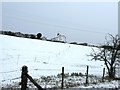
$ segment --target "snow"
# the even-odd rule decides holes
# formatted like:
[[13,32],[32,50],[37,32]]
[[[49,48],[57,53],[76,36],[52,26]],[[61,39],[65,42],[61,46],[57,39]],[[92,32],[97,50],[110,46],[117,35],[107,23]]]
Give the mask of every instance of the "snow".
[[[64,67],[65,69],[65,73],[78,72],[86,73],[87,64],[89,67],[89,74],[97,75],[98,76],[102,76],[102,72],[104,65],[104,63],[100,61],[90,61],[91,57],[86,56],[88,55],[92,52],[92,48],[90,47],[78,45],[73,45],[71,44],[54,42],[46,41],[31,39],[16,37],[4,35],[0,35],[0,84],[7,84],[11,83],[11,79],[18,78],[20,78],[21,74],[21,69],[24,65],[28,66],[28,72],[31,76],[35,78],[39,78],[41,76],[56,75],[59,73],[61,73],[61,68]],[[19,81],[21,80],[19,79],[18,79]]]

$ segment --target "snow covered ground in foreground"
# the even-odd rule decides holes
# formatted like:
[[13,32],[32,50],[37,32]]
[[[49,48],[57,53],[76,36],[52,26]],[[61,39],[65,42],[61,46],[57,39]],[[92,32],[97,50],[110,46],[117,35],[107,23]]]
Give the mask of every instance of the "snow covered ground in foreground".
[[[88,55],[92,52],[92,48],[90,47],[82,46],[78,45],[74,45],[65,43],[60,43],[44,41],[31,39],[15,37],[3,35],[0,35],[0,84],[10,84],[12,81],[12,79],[19,78],[21,75],[21,67],[24,65],[28,66],[29,74],[34,78],[38,78],[41,76],[56,75],[59,73],[61,73],[61,68],[64,67],[65,67],[65,73],[78,72],[86,73],[86,65],[89,65],[89,74],[97,75],[98,76],[102,76],[102,72],[104,65],[104,63],[99,61],[88,61],[92,58],[87,56]],[[19,81],[20,81],[20,79],[16,80]]]

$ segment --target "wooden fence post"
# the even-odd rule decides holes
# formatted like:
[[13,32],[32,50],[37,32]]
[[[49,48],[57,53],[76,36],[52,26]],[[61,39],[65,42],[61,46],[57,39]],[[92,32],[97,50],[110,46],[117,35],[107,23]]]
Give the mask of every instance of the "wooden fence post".
[[88,74],[89,66],[87,64],[86,76],[86,84],[88,84]]
[[27,79],[28,67],[27,66],[23,66],[22,68],[21,81],[21,90],[26,90],[27,86]]
[[35,80],[29,75],[27,75],[28,79],[39,89],[37,90],[44,90],[41,86],[37,84]]
[[105,68],[103,68],[103,71],[102,82],[104,82],[104,78],[105,72]]
[[62,80],[61,89],[65,88],[64,87],[64,67],[62,67]]

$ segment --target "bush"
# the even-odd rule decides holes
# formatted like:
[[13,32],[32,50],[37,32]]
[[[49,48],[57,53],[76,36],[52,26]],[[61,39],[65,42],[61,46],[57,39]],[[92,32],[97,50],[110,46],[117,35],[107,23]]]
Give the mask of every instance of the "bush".
[[81,43],[78,45],[88,46],[88,44],[86,43]]
[[76,44],[77,46],[77,42],[72,42],[69,44]]
[[36,36],[32,34],[30,36],[31,39],[36,39]]
[[41,39],[42,35],[43,34],[39,33],[37,35],[37,39]]
[[29,38],[29,35],[28,34],[24,34],[24,38]]

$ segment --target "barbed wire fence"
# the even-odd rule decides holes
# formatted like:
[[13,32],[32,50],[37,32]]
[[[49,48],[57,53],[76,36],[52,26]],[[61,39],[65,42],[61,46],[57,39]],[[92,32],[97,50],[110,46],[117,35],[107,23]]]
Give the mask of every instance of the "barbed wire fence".
[[[75,69],[77,70],[67,69],[64,67],[64,71],[63,68],[61,72],[61,68],[59,69],[41,69],[35,68],[31,69],[30,67],[29,71],[32,72],[34,71],[35,73],[36,71],[35,75],[32,75],[36,81],[37,82],[41,85],[45,87],[43,88],[47,88],[47,86],[54,87],[60,87],[58,88],[62,87],[60,88],[67,87],[73,87],[71,86],[76,85],[70,82],[75,81],[70,77],[72,77],[76,78],[77,82],[77,85],[81,85],[83,84],[87,85],[92,83],[96,84],[96,83],[104,81],[103,79],[105,78],[103,77],[104,75],[101,77],[97,77],[97,75],[91,74],[89,72],[90,70],[88,69],[93,68],[95,67],[87,66],[85,67],[87,68],[84,68],[84,72],[86,73],[81,73],[81,69],[79,70]],[[1,81],[2,83],[6,82],[10,82],[14,84],[7,85],[9,84],[5,85],[5,87],[21,87],[20,82],[21,84],[21,75],[17,76],[19,77],[16,77],[8,79],[4,79]],[[0,74],[9,74],[21,72],[21,70],[10,70],[12,71],[0,72]],[[50,75],[49,71],[50,72],[55,72],[57,71],[60,73],[55,73],[58,75]],[[48,75],[45,76],[38,72],[47,72]],[[33,86],[29,81],[28,83],[29,87],[31,85],[32,88]],[[81,77],[85,77],[83,79],[79,78]],[[58,85],[60,81],[61,85]],[[105,70],[104,72],[100,72],[103,73],[105,74]],[[93,71],[96,72],[98,71]],[[86,66],[82,66],[84,67]]]

